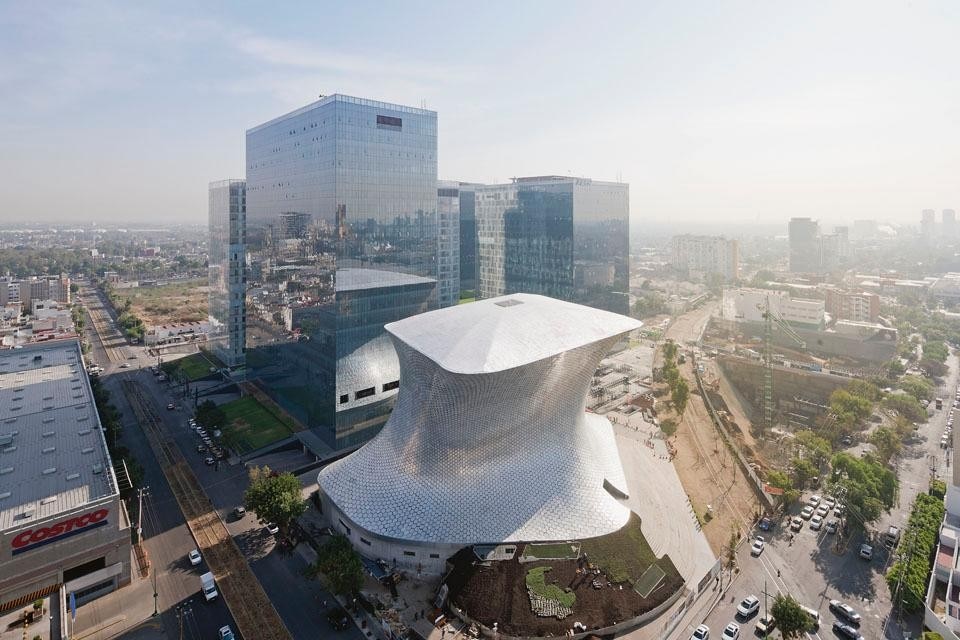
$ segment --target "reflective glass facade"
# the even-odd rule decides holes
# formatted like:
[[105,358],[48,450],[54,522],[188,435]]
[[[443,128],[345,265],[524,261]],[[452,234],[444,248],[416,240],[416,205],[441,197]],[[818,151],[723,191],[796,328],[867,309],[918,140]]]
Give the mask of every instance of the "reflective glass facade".
[[208,311],[210,330],[208,337],[208,348],[230,369],[242,369],[244,362],[246,317],[244,299],[246,280],[244,271],[246,230],[246,183],[242,180],[226,180],[210,183],[209,190]]
[[477,226],[475,214],[475,191],[477,184],[461,182],[459,187],[460,193],[459,221],[460,233],[460,289],[462,295],[470,294],[468,297],[476,297],[477,283]]
[[629,185],[558,176],[530,178],[518,178],[509,184],[476,186],[477,264],[478,296],[488,298],[519,292],[540,294],[625,314],[628,310],[629,253],[628,248],[629,214]]
[[458,303],[460,292],[460,200],[459,183],[452,181],[439,181],[437,189],[438,203],[438,303],[440,307],[451,306]]
[[436,112],[334,94],[248,131],[246,143],[249,241],[254,283],[249,296],[248,374],[288,411],[317,433],[334,450],[358,444],[372,437],[384,423],[395,398],[399,373],[396,355],[383,330],[383,324],[436,307],[438,244],[436,135]]

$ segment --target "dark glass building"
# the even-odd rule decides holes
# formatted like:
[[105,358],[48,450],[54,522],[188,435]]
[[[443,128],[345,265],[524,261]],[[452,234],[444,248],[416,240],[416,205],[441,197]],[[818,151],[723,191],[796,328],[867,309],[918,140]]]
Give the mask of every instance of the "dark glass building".
[[627,184],[559,176],[514,178],[510,184],[477,186],[475,192],[477,236],[477,280],[479,297],[488,298],[519,292],[540,294],[624,314],[628,314],[629,264],[629,188]]
[[477,285],[477,227],[475,211],[475,191],[478,184],[461,182],[459,186],[459,225],[460,245],[459,249],[460,271],[460,292],[473,292],[470,297],[476,297]]
[[396,395],[399,377],[397,357],[382,325],[437,307],[437,125],[436,112],[340,95],[333,95],[246,131],[248,243],[253,281],[248,299],[247,374],[284,408],[315,432],[333,450],[360,444],[374,435],[385,421]]

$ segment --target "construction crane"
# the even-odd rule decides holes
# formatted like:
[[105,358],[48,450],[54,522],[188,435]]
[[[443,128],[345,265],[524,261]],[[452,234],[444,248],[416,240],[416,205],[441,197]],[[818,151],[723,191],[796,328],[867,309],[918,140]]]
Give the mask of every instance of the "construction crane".
[[763,415],[764,427],[769,428],[773,427],[774,422],[773,415],[773,359],[772,346],[773,324],[776,323],[779,328],[799,345],[801,349],[805,348],[805,342],[792,328],[789,323],[771,309],[770,295],[767,294],[764,306],[756,305],[763,313],[764,322],[763,381]]

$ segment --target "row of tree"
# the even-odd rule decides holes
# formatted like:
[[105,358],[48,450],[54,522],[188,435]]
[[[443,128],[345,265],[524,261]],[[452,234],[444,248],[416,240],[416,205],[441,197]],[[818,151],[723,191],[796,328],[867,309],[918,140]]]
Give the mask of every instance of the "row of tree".
[[671,341],[667,341],[663,346],[664,363],[662,373],[669,386],[671,394],[671,401],[678,414],[682,416],[685,410],[689,397],[690,390],[687,382],[680,374],[677,365],[677,359],[679,351],[677,344]]
[[945,512],[943,498],[920,493],[914,502],[908,522],[900,542],[898,559],[891,567],[887,574],[886,579],[894,602],[902,602],[905,610],[912,613],[923,607],[927,584],[927,579],[931,568],[932,558],[930,551],[935,548],[939,531]]

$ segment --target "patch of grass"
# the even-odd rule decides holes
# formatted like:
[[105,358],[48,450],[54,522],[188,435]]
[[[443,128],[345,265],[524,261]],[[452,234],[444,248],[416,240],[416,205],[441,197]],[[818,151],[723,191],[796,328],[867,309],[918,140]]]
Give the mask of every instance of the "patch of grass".
[[143,320],[149,326],[206,320],[207,316],[207,281],[203,279],[193,279],[176,282],[154,287],[137,287],[115,291],[121,299],[129,298],[131,302],[131,311]]
[[468,297],[464,298],[460,298],[458,301],[458,304],[465,304],[475,302],[477,298],[475,297]]
[[571,609],[576,601],[576,595],[572,592],[568,592],[553,584],[547,584],[545,580],[545,574],[551,570],[551,567],[540,566],[531,569],[527,572],[526,579],[526,585],[535,593],[545,598],[558,601],[563,606]]
[[201,353],[196,353],[179,359],[165,362],[161,365],[161,369],[176,379],[183,375],[190,381],[194,381],[205,377],[211,375],[210,368],[213,364]]
[[579,545],[573,544],[561,543],[559,544],[527,544],[524,549],[523,555],[526,557],[532,557],[542,559],[576,559],[579,555]]
[[653,564],[646,570],[642,576],[638,579],[634,585],[635,590],[644,598],[647,598],[652,591],[660,584],[666,574],[657,564]]
[[581,542],[581,549],[591,563],[600,568],[613,583],[629,582],[634,585],[652,564],[656,564],[668,575],[674,575],[678,572],[667,555],[659,559],[655,555],[646,540],[641,529],[641,522],[637,514],[631,514],[630,519],[624,527],[618,531],[598,538],[586,539]]
[[227,423],[221,428],[223,441],[240,456],[292,435],[295,430],[282,416],[276,415],[252,396],[247,396],[219,406],[226,417]]

